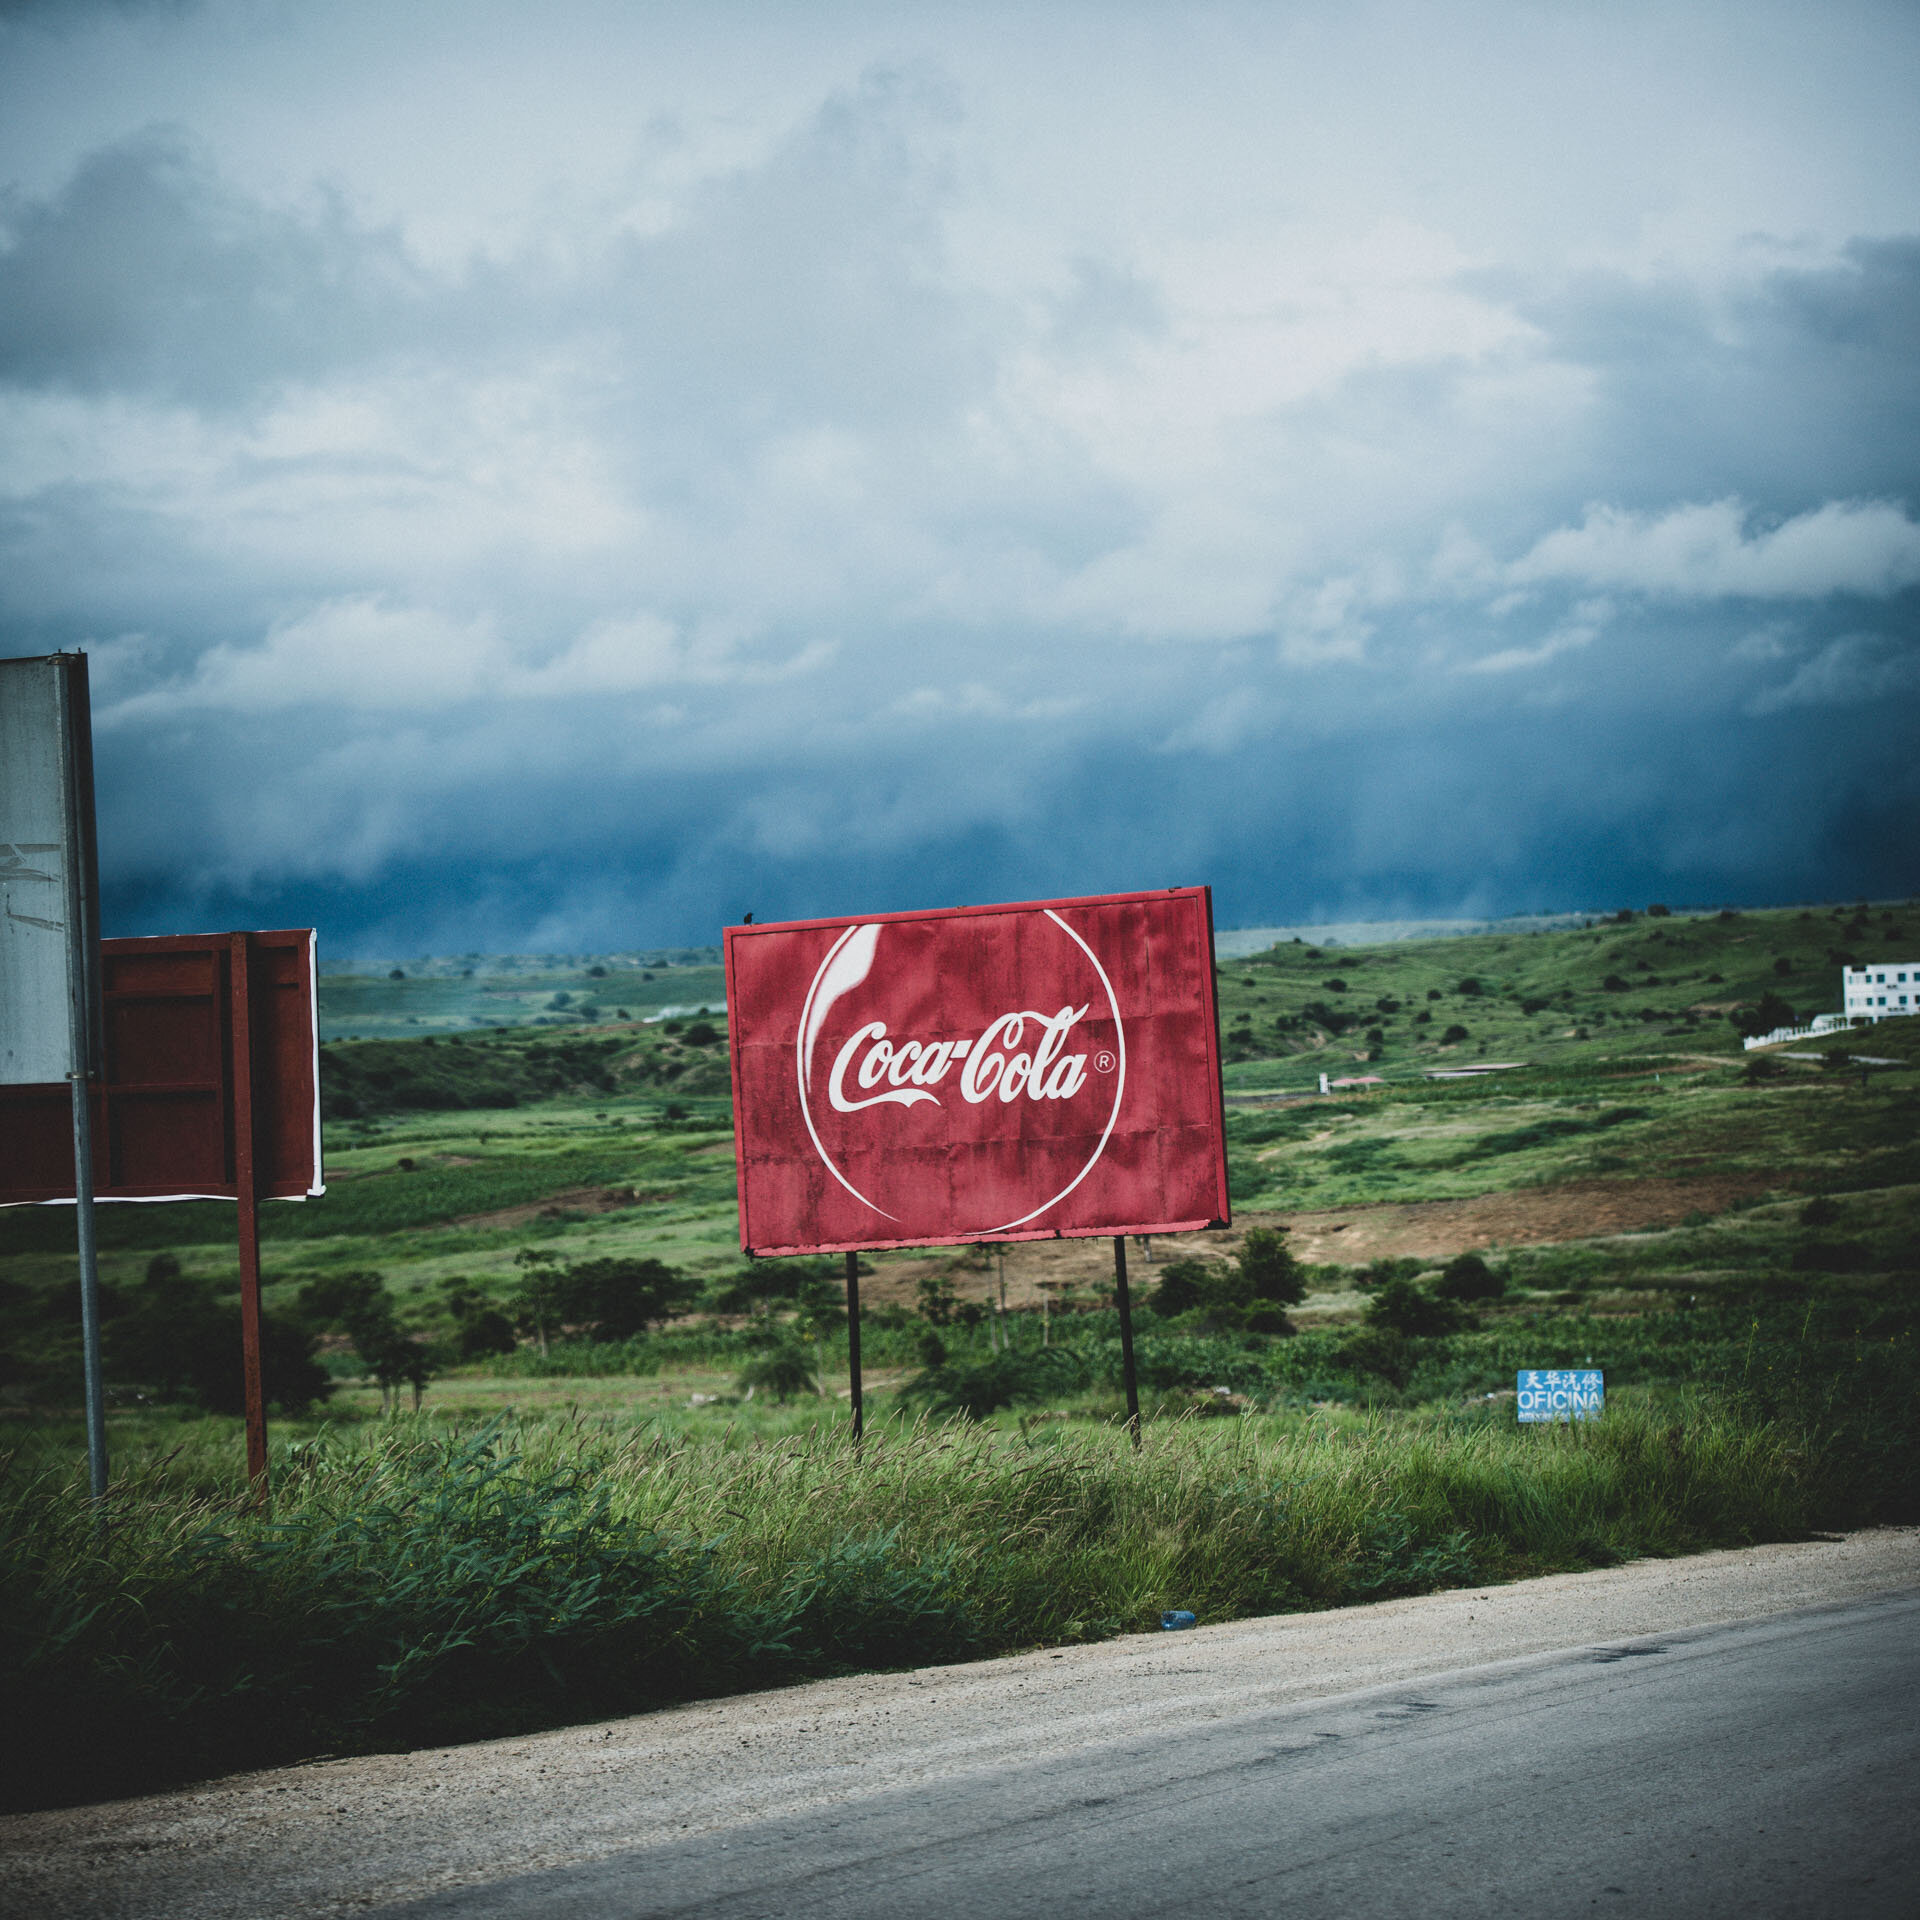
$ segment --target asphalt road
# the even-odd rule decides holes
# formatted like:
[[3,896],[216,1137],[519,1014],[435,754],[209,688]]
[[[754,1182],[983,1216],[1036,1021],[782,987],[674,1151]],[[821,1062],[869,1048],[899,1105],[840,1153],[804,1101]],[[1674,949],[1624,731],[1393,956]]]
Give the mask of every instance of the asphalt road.
[[946,1920],[1308,1912],[1341,1917],[1524,1914],[1913,1916],[1920,1912],[1920,1594],[1908,1593],[1430,1673],[1419,1679],[1275,1707],[1267,1704],[1072,1754],[933,1781],[374,1910],[388,1916],[592,1920],[637,1916],[803,1916]]
[[715,1914],[1060,1915],[1307,1911],[1324,1920],[1355,1914],[1665,1914],[1920,1914],[1915,1750],[1920,1528],[1883,1528],[1291,1615],[1247,1619],[958,1665],[838,1678],[462,1747],[349,1757],[212,1780],[137,1799],[0,1816],[0,1912],[53,1920],[340,1920],[370,1913],[438,1916]]

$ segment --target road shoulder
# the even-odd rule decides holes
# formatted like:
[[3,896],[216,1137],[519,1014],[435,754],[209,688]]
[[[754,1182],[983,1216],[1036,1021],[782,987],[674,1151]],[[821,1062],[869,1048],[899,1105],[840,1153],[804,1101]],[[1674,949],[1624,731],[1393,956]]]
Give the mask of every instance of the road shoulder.
[[0,1854],[14,1899],[41,1920],[84,1914],[215,1920],[215,1916],[327,1915],[669,1842],[892,1789],[1109,1745],[1174,1724],[1204,1739],[1208,1725],[1249,1711],[1548,1652],[1758,1618],[1920,1585],[1920,1528],[1883,1528],[1832,1539],[1703,1554],[1319,1613],[1276,1616],[958,1666],[839,1679],[469,1747],[358,1758],[231,1777],[167,1795],[0,1819]]

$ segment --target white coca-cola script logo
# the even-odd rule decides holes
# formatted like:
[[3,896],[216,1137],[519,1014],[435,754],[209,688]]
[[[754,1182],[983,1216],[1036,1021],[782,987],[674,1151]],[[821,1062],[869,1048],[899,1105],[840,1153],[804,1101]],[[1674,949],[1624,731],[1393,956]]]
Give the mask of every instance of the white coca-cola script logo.
[[[887,1019],[867,1018],[823,1050],[817,1047],[832,1010],[872,977],[886,923],[859,924],[842,934],[817,969],[804,1003],[796,1044],[796,1065],[802,1109],[813,1144],[830,1173],[848,1193],[889,1220],[899,1217],[849,1180],[821,1132],[830,1116],[931,1107],[977,1108],[1049,1105],[1081,1140],[1098,1126],[1097,1142],[1071,1178],[1014,1218],[974,1229],[986,1235],[1012,1230],[1037,1218],[1080,1185],[1104,1152],[1119,1113],[1125,1082],[1125,1037],[1110,979],[1090,945],[1050,908],[1043,915],[1085,960],[1073,969],[1086,985],[1098,984],[1099,998],[1046,1010],[1017,1006],[986,1019],[977,1033],[915,1034],[893,1031]],[[1077,1044],[1083,1024],[1104,1030],[1096,1048]],[[1065,1167],[1047,1158],[1047,1185],[1056,1184]],[[952,1130],[968,1137],[1007,1129],[970,1126]],[[846,1138],[846,1122],[829,1130]],[[1061,1114],[1060,1102],[1082,1110]]]

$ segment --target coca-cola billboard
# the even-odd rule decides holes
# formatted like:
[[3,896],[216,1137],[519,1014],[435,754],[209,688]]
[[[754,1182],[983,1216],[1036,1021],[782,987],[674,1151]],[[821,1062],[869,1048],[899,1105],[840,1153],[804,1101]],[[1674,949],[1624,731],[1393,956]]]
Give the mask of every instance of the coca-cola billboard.
[[1072,1235],[1167,1232],[1226,1224],[1228,1213],[1209,893],[1201,889],[726,929],[725,940],[742,1244],[750,1253],[775,1254]]

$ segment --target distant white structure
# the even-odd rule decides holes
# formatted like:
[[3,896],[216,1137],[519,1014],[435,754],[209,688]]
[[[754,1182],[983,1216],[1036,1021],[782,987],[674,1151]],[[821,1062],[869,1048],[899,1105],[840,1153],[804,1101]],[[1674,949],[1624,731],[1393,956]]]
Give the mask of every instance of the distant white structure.
[[1887,963],[1863,968],[1843,967],[1843,1006],[1849,1023],[1871,1022],[1920,1011],[1920,961]]
[[1807,1024],[1778,1028],[1767,1034],[1748,1038],[1743,1043],[1747,1051],[1792,1040],[1821,1036],[1850,1027],[1875,1024],[1883,1019],[1920,1015],[1920,961],[1895,962],[1861,968],[1843,967],[1843,1012],[1817,1015]]
[[1855,1023],[1842,1014],[1827,1013],[1817,1016],[1810,1023],[1777,1028],[1766,1034],[1744,1038],[1743,1046],[1746,1051],[1775,1045],[1788,1041],[1822,1036],[1846,1028]]

